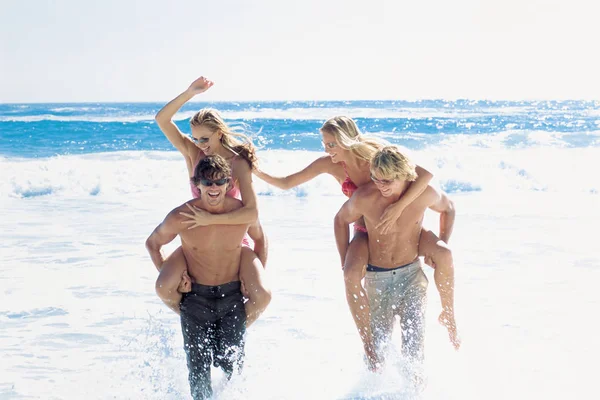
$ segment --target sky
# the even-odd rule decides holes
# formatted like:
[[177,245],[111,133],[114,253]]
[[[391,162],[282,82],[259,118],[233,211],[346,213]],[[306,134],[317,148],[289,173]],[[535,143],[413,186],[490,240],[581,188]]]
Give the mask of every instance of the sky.
[[178,95],[196,78],[204,74],[216,84],[198,100],[216,101],[287,100],[456,99],[528,100],[539,99],[600,99],[600,54],[598,50],[600,5],[594,0],[433,0],[213,0],[209,1],[119,0],[88,1],[74,0],[0,0],[0,103],[45,102],[166,101]]

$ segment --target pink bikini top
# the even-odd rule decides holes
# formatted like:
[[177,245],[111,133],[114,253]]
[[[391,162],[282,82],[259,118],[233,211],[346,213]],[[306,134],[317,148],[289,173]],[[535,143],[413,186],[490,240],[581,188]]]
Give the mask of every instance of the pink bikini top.
[[[348,174],[345,163],[342,162],[346,176],[346,178],[341,186],[342,191],[349,199],[353,194],[358,188],[356,184],[352,181]],[[364,220],[363,222],[362,217],[360,221],[354,223],[354,227],[355,231],[367,233],[367,229],[364,225]]]
[[[230,197],[237,198],[235,199],[241,200],[241,193],[239,189],[236,184],[238,182],[230,182],[231,188],[227,191],[226,195]],[[191,191],[193,198],[200,198],[200,192],[198,188],[194,184],[191,177],[190,179],[190,185]],[[194,171],[200,160],[202,154],[203,153],[199,152],[198,158],[194,164]],[[232,175],[233,173],[233,167],[232,169]]]
[[341,187],[343,194],[350,198],[353,194],[358,188],[356,184],[352,181],[348,174],[345,163],[342,162],[346,176],[346,178],[342,184]]

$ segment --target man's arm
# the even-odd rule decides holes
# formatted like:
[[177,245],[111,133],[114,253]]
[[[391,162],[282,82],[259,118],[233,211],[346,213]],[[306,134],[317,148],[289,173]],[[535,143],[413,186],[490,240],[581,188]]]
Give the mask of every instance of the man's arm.
[[266,264],[268,255],[268,241],[266,236],[259,221],[258,220],[250,226],[248,230],[248,234],[254,242],[254,251],[265,268]]
[[158,225],[146,241],[146,247],[155,266],[160,271],[164,262],[164,257],[161,251],[162,247],[172,241],[182,229],[182,224],[178,222],[178,215],[179,207],[169,213],[163,222]]
[[417,179],[409,185],[406,191],[398,200],[387,207],[380,218],[380,221],[376,227],[377,230],[384,234],[389,232],[391,228],[395,225],[405,208],[418,198],[427,188],[433,176],[430,172],[417,165],[416,167]]
[[443,192],[436,190],[437,197],[435,201],[429,208],[435,211],[440,213],[440,225],[439,238],[448,244],[452,232],[455,219],[455,207],[453,201],[449,199],[447,195]]
[[334,221],[334,228],[336,243],[342,264],[342,268],[345,263],[345,259],[348,247],[349,246],[350,234],[349,224],[355,222],[363,216],[359,209],[358,205],[360,202],[357,197],[358,197],[356,192],[348,201],[347,200],[336,215]]

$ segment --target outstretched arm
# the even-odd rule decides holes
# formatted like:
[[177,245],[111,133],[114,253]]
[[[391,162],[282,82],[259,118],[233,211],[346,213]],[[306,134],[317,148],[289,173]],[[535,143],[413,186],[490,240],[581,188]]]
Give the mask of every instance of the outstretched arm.
[[257,255],[264,267],[266,267],[267,260],[268,256],[268,241],[266,236],[258,219],[255,223],[250,226],[248,230],[248,234],[254,242],[254,251]]
[[436,200],[429,208],[440,213],[440,225],[439,238],[446,243],[448,243],[453,230],[453,227],[455,219],[455,206],[452,200],[449,199],[447,195],[443,192],[438,192],[438,196]]
[[270,184],[284,190],[289,190],[313,179],[317,176],[324,173],[329,173],[335,176],[333,163],[329,156],[323,156],[314,161],[302,170],[298,172],[282,177],[275,177],[257,168],[252,171],[257,177]]
[[336,215],[334,221],[334,228],[336,243],[343,268],[345,262],[346,254],[349,246],[350,234],[349,224],[354,222],[361,218],[362,214],[357,207],[358,202],[356,192],[348,201],[347,200]]
[[406,207],[419,197],[426,189],[433,176],[430,172],[417,165],[416,167],[417,179],[413,182],[410,185],[406,192],[401,196],[399,200],[387,207],[380,219],[380,221],[376,228],[384,234],[388,232],[394,225]]
[[[224,224],[252,224],[258,219],[257,198],[252,181],[252,171],[246,161],[242,159],[234,160],[233,170],[235,170],[242,199],[243,207],[232,211],[228,213],[218,214],[211,214],[198,210],[194,211],[193,215],[185,215],[195,220],[195,224],[189,228],[193,228],[201,225]],[[270,182],[281,188],[289,188],[294,187],[310,180],[322,173],[329,173],[335,176],[335,167],[327,155],[316,160],[303,170],[284,178],[273,178]],[[260,172],[256,175],[265,177],[270,175]]]
[[189,150],[193,144],[189,138],[183,134],[172,120],[173,117],[185,103],[192,99],[196,95],[202,93],[210,88],[213,84],[213,82],[201,76],[191,84],[187,89],[166,105],[158,112],[155,118],[161,130],[172,144],[186,157],[190,157]]
[[[235,170],[242,199],[243,207],[227,213],[221,214],[214,214],[206,216],[206,223],[203,225],[218,224],[242,224],[253,223],[258,219],[257,198],[252,181],[252,171],[246,161],[242,159],[236,159],[233,168]],[[296,173],[284,178],[273,178],[272,183],[281,188],[289,188],[294,187],[306,182],[323,173],[329,173],[338,179],[334,165],[327,155],[316,160],[300,172]],[[258,173],[265,176],[265,173]]]
[[174,214],[175,210],[173,210],[165,219],[162,223],[158,225],[146,241],[145,245],[156,268],[160,271],[165,260],[161,250],[163,246],[171,242],[181,230],[181,225],[176,222],[177,217]]

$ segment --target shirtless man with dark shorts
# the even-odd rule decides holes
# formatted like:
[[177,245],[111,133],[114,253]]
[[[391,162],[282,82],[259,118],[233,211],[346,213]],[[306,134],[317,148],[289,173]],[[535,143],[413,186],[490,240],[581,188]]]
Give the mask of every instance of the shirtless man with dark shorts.
[[[240,225],[210,225],[189,229],[181,212],[189,212],[189,205],[215,214],[228,212],[242,207],[242,201],[225,195],[231,178],[231,171],[226,159],[217,155],[208,155],[195,168],[193,181],[200,191],[200,196],[172,210],[146,241],[146,245],[155,266],[160,270],[164,261],[161,248],[179,235],[188,268],[189,277],[185,275],[182,285],[186,286],[180,306],[181,324],[188,367],[191,392],[194,400],[209,398],[212,394],[210,364],[222,368],[229,378],[235,370],[240,371],[243,364],[244,354],[244,338],[247,321],[241,282],[239,276],[242,240],[246,232],[254,240],[255,262],[259,262],[259,257],[266,257],[267,243],[259,223]],[[262,266],[255,271],[263,271]]]

